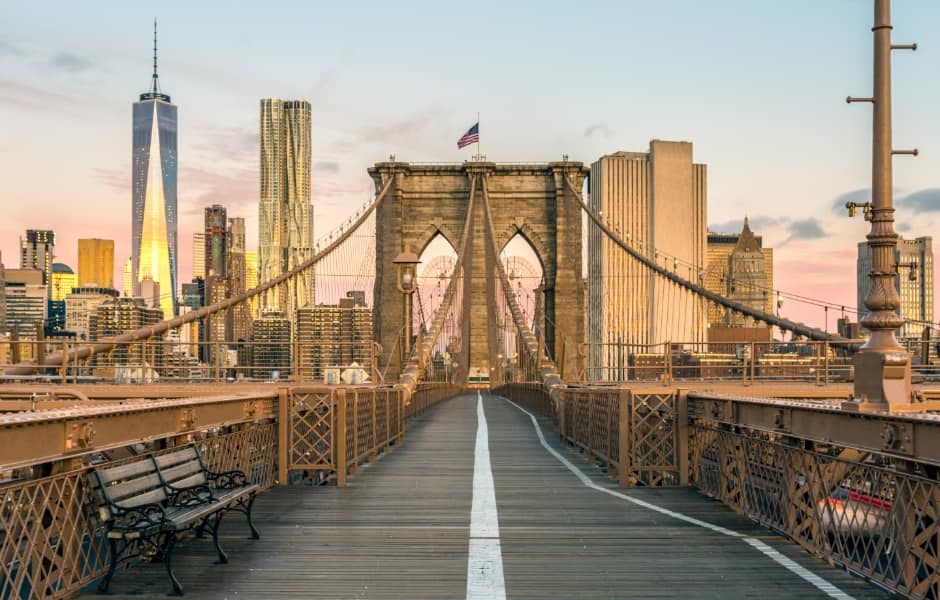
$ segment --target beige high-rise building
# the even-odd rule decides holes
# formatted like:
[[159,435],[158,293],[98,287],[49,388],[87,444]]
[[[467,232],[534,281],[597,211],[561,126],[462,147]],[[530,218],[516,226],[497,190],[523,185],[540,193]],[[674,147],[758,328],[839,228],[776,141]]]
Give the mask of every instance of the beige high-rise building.
[[130,257],[125,264],[123,271],[123,295],[126,297],[133,297],[133,285],[132,264],[132,260]]
[[[247,282],[246,254],[245,249],[246,242],[245,219],[240,217],[232,217],[229,221],[226,259],[227,263],[226,268],[229,297],[234,297],[244,293],[248,289]],[[240,340],[248,341],[251,331],[251,317],[250,308],[245,302],[235,306],[229,311],[228,336],[229,341],[236,342]]]
[[78,286],[96,286],[106,288],[114,288],[114,240],[90,238],[78,240]]
[[[310,199],[311,139],[311,108],[309,102],[298,100],[263,99],[260,103],[260,178],[258,280],[267,281],[293,269],[313,256],[313,212]],[[260,303],[260,311],[281,311],[293,319],[298,309],[314,302],[314,277],[309,270],[305,276],[293,278],[288,281],[285,294],[280,286],[266,292]]]
[[357,304],[356,299],[351,297],[340,298],[338,305],[322,305],[306,307],[298,310],[297,321],[297,338],[299,350],[299,372],[304,381],[322,382],[326,368],[346,368],[354,362],[363,367],[369,368],[372,363],[372,309]]
[[246,278],[246,289],[250,290],[258,286],[258,255],[256,251],[245,252]]
[[[258,256],[256,251],[245,252],[245,266],[246,290],[251,290],[258,286]],[[260,304],[258,296],[252,296],[249,301],[249,313],[254,319],[254,315],[258,314],[258,308]]]
[[193,259],[192,272],[192,279],[198,278],[206,279],[205,240],[205,234],[202,232],[193,233],[193,250],[192,255]]
[[65,330],[75,333],[77,340],[84,341],[90,339],[90,318],[98,306],[109,300],[118,298],[117,290],[99,287],[81,286],[65,297]]
[[[931,235],[912,239],[899,238],[893,262],[898,266],[898,276],[894,282],[901,299],[899,313],[906,323],[898,330],[897,335],[902,338],[919,337],[922,333],[925,324],[933,322],[934,294],[934,272]],[[857,298],[860,322],[869,311],[863,302],[870,288],[870,280],[868,275],[871,270],[872,261],[871,252],[867,242],[860,242],[858,246],[857,273]]]
[[[773,290],[773,249],[763,247],[762,237],[753,234],[745,217],[742,233],[731,233],[709,232],[707,240],[707,263],[705,271],[704,283],[707,290],[735,300],[762,311],[773,314],[776,299]],[[722,307],[709,304],[707,316],[709,326],[739,326],[743,324],[738,318],[728,314]],[[760,256],[756,263],[746,259],[756,251]],[[735,252],[739,260],[734,261],[734,267],[730,262]],[[753,269],[748,269],[745,265],[750,265]]]
[[[651,140],[649,152],[619,152],[601,157],[592,165],[590,177],[590,205],[624,241],[668,269],[696,283],[705,266],[707,189],[706,165],[693,163],[692,143]],[[588,233],[588,336],[592,349],[589,359],[593,377],[607,377],[599,368],[612,365],[611,344],[645,344],[703,341],[706,324],[704,310],[700,303],[682,302],[674,285],[662,285],[661,280],[628,256],[595,226]]]

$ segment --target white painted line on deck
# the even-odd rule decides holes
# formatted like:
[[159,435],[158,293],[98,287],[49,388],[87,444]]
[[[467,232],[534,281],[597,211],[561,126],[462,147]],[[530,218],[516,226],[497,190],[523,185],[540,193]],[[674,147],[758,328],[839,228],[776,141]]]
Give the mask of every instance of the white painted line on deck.
[[753,547],[778,564],[792,572],[832,598],[840,600],[855,600],[852,596],[844,592],[831,583],[790,559],[758,539],[688,516],[622,493],[599,486],[577,467],[547,443],[537,419],[532,413],[511,400],[503,398],[524,413],[529,416],[542,446],[580,480],[586,487],[602,492],[650,510],[730,537],[738,538]]
[[498,517],[493,476],[491,470],[487,424],[483,408],[482,397],[478,391],[477,413],[478,423],[475,446],[473,488],[471,515],[466,599],[470,600],[487,599],[502,600],[506,599],[499,534]]

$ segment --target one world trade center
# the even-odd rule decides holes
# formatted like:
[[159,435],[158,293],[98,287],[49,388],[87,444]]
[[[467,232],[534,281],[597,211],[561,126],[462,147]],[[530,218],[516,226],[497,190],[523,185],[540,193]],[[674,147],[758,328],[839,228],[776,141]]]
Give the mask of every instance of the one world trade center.
[[132,217],[132,282],[134,296],[143,296],[147,304],[161,308],[166,320],[176,315],[177,263],[177,106],[171,103],[170,96],[160,91],[157,68],[156,21],[154,27],[154,49],[152,83],[149,91],[142,93],[133,106]]

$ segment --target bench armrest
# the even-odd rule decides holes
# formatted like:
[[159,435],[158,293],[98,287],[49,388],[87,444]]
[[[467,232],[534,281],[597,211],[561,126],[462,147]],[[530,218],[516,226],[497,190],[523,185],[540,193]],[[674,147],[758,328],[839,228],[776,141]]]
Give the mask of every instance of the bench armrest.
[[190,507],[213,502],[214,500],[210,487],[206,484],[202,484],[184,488],[180,488],[167,484],[168,501],[171,506],[182,507]]
[[159,504],[146,504],[130,508],[126,508],[114,503],[108,502],[108,508],[112,515],[110,528],[125,531],[143,530],[164,525],[167,519],[164,508]]
[[214,483],[217,488],[222,489],[231,489],[248,486],[250,484],[245,473],[239,470],[234,470],[220,473],[206,471],[207,478]]

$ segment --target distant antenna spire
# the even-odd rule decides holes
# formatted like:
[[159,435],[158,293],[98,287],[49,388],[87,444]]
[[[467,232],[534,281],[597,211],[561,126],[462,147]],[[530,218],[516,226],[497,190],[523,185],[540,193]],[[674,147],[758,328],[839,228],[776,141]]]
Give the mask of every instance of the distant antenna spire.
[[153,64],[152,86],[151,90],[154,94],[159,93],[158,66],[157,59],[157,19],[154,17],[154,31]]

